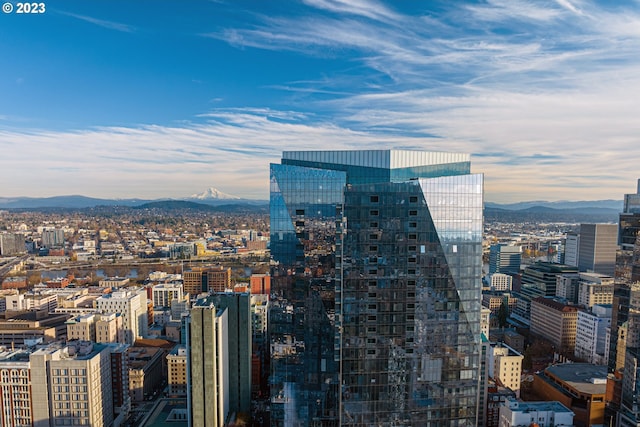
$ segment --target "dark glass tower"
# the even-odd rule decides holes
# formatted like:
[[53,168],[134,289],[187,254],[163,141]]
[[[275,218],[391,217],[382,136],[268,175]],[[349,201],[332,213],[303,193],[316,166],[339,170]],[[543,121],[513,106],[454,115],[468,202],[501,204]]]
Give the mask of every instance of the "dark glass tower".
[[272,420],[275,425],[365,425],[476,426],[479,388],[483,176],[470,173],[469,155],[398,150],[365,151],[284,152],[281,164],[271,164],[271,248],[273,259],[281,264],[274,274],[275,309],[271,315],[272,347]]

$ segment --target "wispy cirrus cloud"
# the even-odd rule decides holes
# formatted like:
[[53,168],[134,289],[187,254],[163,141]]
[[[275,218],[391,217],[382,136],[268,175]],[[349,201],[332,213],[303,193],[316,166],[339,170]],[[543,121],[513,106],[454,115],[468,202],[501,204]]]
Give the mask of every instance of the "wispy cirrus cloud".
[[[555,105],[554,99],[542,96],[504,94],[502,100],[489,93],[478,93],[474,101],[468,98],[463,106],[456,98],[442,98],[428,113],[394,112],[390,105],[399,99],[383,99],[364,96],[351,101],[384,106],[379,109],[355,109],[350,120],[341,125],[272,109],[222,109],[209,112],[204,122],[174,126],[109,127],[71,132],[34,131],[29,133],[0,131],[4,167],[0,171],[0,182],[11,182],[0,196],[25,195],[26,188],[35,186],[33,180],[48,180],[42,195],[68,194],[70,189],[85,188],[80,193],[103,197],[183,197],[211,186],[243,197],[268,198],[268,163],[278,161],[283,150],[403,148],[425,150],[471,152],[474,172],[485,172],[487,200],[505,201],[528,199],[575,199],[614,198],[630,191],[637,174],[637,159],[628,154],[637,151],[637,138],[612,129],[629,119],[631,111],[611,124],[611,119],[628,107],[622,104],[601,117],[599,134],[590,135],[593,131],[582,117],[592,103],[589,98],[568,100],[564,105]],[[362,127],[359,122],[381,121],[387,129],[355,130]],[[559,117],[551,123],[543,113],[549,109]],[[607,149],[588,142],[607,139]],[[420,94],[403,94],[417,103]],[[425,105],[434,99],[423,98]],[[617,173],[611,174],[612,164]],[[54,172],[56,179],[48,179]]]
[[137,29],[134,26],[112,21],[100,19],[84,15],[77,14],[69,12],[61,12],[62,14],[105,28],[121,32],[132,33]]
[[183,197],[214,185],[228,193],[257,198],[268,198],[268,164],[279,160],[282,149],[316,149],[320,147],[331,149],[357,148],[364,145],[382,147],[400,142],[395,138],[378,136],[354,131],[323,122],[303,123],[298,113],[265,109],[232,109],[211,111],[204,122],[171,127],[164,126],[110,127],[65,132],[41,131],[0,131],[0,144],[3,154],[3,166],[0,170],[0,182],[11,182],[11,186],[3,186],[1,196],[25,195],[28,188],[33,188],[36,181],[55,171],[56,180],[49,180],[41,195],[68,194],[70,189],[83,188],[82,194],[105,197]]
[[303,0],[304,3],[315,8],[335,13],[356,15],[374,20],[388,23],[401,20],[401,16],[381,3],[373,0]]
[[[360,82],[338,77],[331,87],[326,82],[309,81],[307,90],[333,90],[335,97],[315,101],[340,127],[400,138],[401,143],[418,146],[431,145],[476,153],[490,152],[500,154],[480,157],[475,164],[478,170],[487,170],[487,194],[503,188],[505,197],[513,197],[516,189],[540,189],[540,197],[559,191],[557,182],[583,189],[598,185],[620,188],[637,178],[632,153],[638,153],[640,127],[634,117],[640,106],[640,57],[636,54],[640,40],[640,10],[637,4],[612,6],[592,1],[564,0],[536,2],[524,0],[491,0],[471,5],[454,2],[427,17],[405,14],[383,7],[377,12],[353,10],[360,4],[319,0],[306,3],[330,13],[325,16],[265,17],[252,27],[227,29],[212,36],[233,44],[262,49],[292,51],[305,55],[326,55],[327,48],[338,56],[344,52],[370,70],[371,81],[376,81],[381,73],[391,79],[392,84],[365,85],[367,78],[359,75]],[[611,163],[621,174],[610,174]],[[572,196],[556,194],[559,198]]]

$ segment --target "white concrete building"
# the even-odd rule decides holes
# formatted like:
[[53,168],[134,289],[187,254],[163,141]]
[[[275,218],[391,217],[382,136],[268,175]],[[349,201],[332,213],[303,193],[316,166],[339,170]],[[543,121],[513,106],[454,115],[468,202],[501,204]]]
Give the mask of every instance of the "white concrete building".
[[501,273],[495,273],[491,275],[491,290],[496,291],[510,291],[512,288],[513,277],[509,275]]
[[152,288],[152,298],[154,307],[158,308],[162,307],[171,308],[171,301],[176,300],[183,300],[183,287],[182,283],[161,283],[163,284],[154,285]]
[[481,309],[481,331],[488,340],[489,337],[490,321],[491,311],[489,308],[483,307]]
[[135,291],[126,290],[114,292],[100,297],[96,300],[96,306],[99,312],[104,313],[119,313],[122,317],[122,322],[126,344],[133,344],[136,338],[143,337],[147,335],[147,305],[146,292],[142,290]]
[[507,399],[500,408],[499,427],[506,427],[527,426],[536,425],[540,427],[572,427],[573,423],[574,413],[561,403],[556,401],[532,402],[523,402]]
[[568,232],[566,238],[565,247],[565,251],[564,264],[577,267],[578,265],[578,256],[579,238],[579,234],[574,232]]
[[607,336],[607,330],[611,325],[612,308],[610,304],[607,305],[594,305],[591,312],[586,310],[579,311],[577,320],[576,331],[576,335],[575,356],[590,363],[600,365],[607,364],[607,351],[608,347]]

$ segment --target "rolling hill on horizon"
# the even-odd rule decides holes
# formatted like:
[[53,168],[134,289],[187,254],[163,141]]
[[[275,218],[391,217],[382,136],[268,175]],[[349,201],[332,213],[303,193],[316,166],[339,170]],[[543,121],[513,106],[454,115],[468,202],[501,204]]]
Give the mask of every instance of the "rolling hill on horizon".
[[[123,207],[149,209],[160,209],[173,211],[181,209],[202,210],[206,211],[208,207],[219,207],[229,205],[223,210],[232,211],[242,210],[246,206],[268,206],[269,200],[245,199],[224,193],[212,187],[203,192],[180,199],[105,199],[74,195],[38,198],[26,197],[0,197],[0,209],[17,209],[21,210],[30,209],[38,210],[43,209],[80,209],[100,207]],[[485,218],[492,219],[517,220],[521,219],[542,220],[565,220],[582,222],[597,221],[616,221],[618,215],[622,210],[622,200],[607,200],[583,201],[533,201],[504,204],[485,202]]]

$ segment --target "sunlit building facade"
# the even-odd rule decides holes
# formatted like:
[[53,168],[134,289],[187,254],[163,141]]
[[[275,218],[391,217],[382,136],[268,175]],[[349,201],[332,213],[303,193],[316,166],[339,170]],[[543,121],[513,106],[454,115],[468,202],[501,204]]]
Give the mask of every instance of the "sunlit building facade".
[[[483,176],[470,173],[469,155],[399,150],[347,151],[284,152],[281,164],[271,164],[271,253],[290,286],[292,298],[300,294],[303,304],[291,304],[290,317],[284,310],[270,327],[281,332],[271,338],[278,343],[282,360],[272,359],[272,424],[277,425],[370,425],[477,426],[480,358],[480,324]],[[304,334],[306,329],[319,329],[313,337]],[[285,342],[294,343],[289,350],[281,351]],[[290,324],[290,334],[283,329]]]

